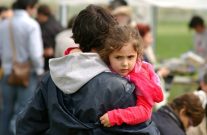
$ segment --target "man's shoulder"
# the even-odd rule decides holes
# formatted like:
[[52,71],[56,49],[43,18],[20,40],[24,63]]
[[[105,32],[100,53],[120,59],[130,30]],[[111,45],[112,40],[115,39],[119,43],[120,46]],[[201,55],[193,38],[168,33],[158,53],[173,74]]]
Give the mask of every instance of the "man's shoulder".
[[56,87],[53,81],[52,80],[50,73],[51,72],[45,72],[40,78],[40,85],[45,88],[48,87]]
[[121,91],[121,90],[130,92],[134,90],[134,88],[135,88],[133,83],[129,82],[126,78],[124,78],[117,74],[110,72],[103,72],[101,73],[96,76],[91,80],[90,79],[89,83],[94,83],[94,82],[100,87],[107,87],[109,91],[110,89],[113,90],[114,92],[117,91]]
[[101,73],[96,76],[95,76],[93,80],[96,81],[94,80],[99,80],[103,81],[103,83],[113,82],[114,83],[119,83],[117,82],[122,83],[129,83],[129,81],[125,78],[124,78],[117,74],[110,72],[103,72]]
[[97,77],[104,77],[115,78],[123,80],[127,81],[126,80],[124,77],[122,77],[118,74],[111,72],[103,72],[99,74],[98,73]]
[[53,88],[51,89],[56,89],[56,86],[54,82],[53,82],[49,71],[45,72],[42,76],[41,74],[41,77],[39,77],[40,83],[39,81],[39,86],[43,88],[41,89],[43,89],[47,90]]
[[34,30],[34,29],[38,29],[39,28],[40,30],[40,26],[38,22],[33,18],[29,16],[27,17],[18,17],[20,18],[16,17],[13,19],[15,23],[19,24],[17,25],[23,25],[21,26],[25,25],[23,26],[27,27],[27,29]]

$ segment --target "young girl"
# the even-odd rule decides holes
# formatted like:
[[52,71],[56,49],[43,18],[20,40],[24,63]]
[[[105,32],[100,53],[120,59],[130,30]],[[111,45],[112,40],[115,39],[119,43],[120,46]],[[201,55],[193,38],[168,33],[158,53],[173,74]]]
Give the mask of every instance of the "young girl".
[[[112,72],[119,74],[124,77],[131,81],[135,84],[136,88],[136,92],[137,100],[136,106],[123,109],[117,109],[109,111],[99,118],[101,122],[105,127],[110,127],[116,125],[120,125],[124,123],[131,125],[134,125],[148,120],[151,118],[152,110],[153,106],[155,102],[160,102],[163,100],[163,96],[162,91],[160,85],[160,81],[158,77],[155,73],[153,67],[148,63],[141,61],[142,53],[142,41],[140,37],[138,32],[132,28],[125,26],[115,26],[111,31],[109,35],[104,44],[105,44],[104,48],[96,50],[105,63],[109,66]],[[72,48],[70,48],[66,50],[66,54],[71,53]]]

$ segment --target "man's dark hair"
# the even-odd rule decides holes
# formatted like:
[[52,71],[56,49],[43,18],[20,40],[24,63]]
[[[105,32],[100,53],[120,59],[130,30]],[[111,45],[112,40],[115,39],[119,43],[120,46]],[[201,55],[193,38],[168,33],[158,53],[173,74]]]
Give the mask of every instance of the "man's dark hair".
[[12,6],[13,9],[24,9],[24,10],[28,7],[29,7],[33,8],[38,2],[38,0],[16,0]]
[[189,28],[194,28],[199,25],[202,26],[204,26],[204,21],[201,17],[196,15],[197,16],[193,16],[190,21],[189,24]]
[[101,7],[94,5],[90,5],[80,12],[76,18],[72,28],[73,36],[75,43],[77,43],[80,45],[80,49],[84,52],[88,52],[92,50],[90,49],[97,49],[104,46],[103,45],[103,44],[109,31],[110,27],[112,27],[117,24],[117,22],[109,12]]
[[51,10],[50,9],[48,5],[42,4],[44,5],[40,5],[37,10],[37,13],[40,14],[44,15],[48,17],[52,16]]

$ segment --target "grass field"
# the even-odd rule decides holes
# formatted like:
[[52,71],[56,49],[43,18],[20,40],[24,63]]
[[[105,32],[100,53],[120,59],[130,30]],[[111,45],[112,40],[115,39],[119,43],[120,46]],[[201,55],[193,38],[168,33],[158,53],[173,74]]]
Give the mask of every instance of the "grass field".
[[157,33],[157,34],[156,53],[159,60],[175,57],[178,57],[183,53],[191,49],[192,49],[192,32],[188,29],[187,24],[188,23],[182,22],[174,22],[170,21],[172,22],[158,22]]
[[[187,51],[192,49],[192,33],[188,28],[187,22],[176,22],[170,21],[172,22],[158,22],[157,31],[156,47],[155,49],[158,60],[161,61],[165,59],[171,58],[174,57],[178,57],[183,53]],[[170,94],[169,100],[171,100],[178,95],[187,92],[194,90],[197,86],[196,84],[173,84],[171,89]]]

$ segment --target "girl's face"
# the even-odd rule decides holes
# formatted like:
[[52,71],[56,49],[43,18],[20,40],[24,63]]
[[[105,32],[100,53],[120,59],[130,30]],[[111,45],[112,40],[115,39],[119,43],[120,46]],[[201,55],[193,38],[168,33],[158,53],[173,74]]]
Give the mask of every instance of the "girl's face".
[[115,50],[109,55],[109,59],[110,65],[113,71],[114,71],[122,76],[124,76],[128,75],[128,74],[134,67],[136,63],[138,55],[137,57],[137,51],[136,51],[131,43],[127,43],[119,50]]

